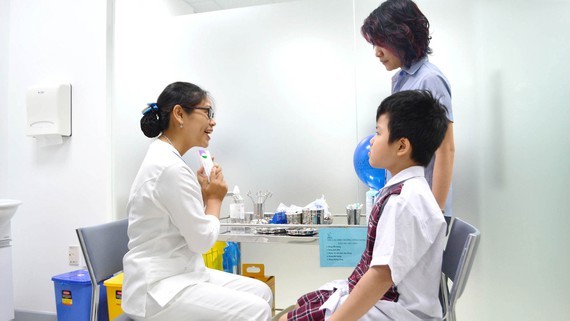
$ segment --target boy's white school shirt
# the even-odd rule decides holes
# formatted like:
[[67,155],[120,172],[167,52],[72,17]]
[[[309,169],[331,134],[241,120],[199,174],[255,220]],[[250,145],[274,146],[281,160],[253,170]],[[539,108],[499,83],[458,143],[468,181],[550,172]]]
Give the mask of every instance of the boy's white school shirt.
[[[402,171],[390,179],[385,188],[400,182],[405,181],[402,191],[399,195],[393,195],[388,199],[378,224],[371,265],[390,265],[393,281],[400,296],[397,302],[381,300],[365,315],[359,321],[386,320],[416,320],[433,321],[442,319],[442,312],[438,297],[442,259],[445,243],[446,223],[439,207],[424,176],[424,167],[414,166]],[[326,320],[348,298],[348,283],[345,279],[331,282],[320,288],[330,290],[334,287],[338,289],[323,305],[320,309],[326,309]]]

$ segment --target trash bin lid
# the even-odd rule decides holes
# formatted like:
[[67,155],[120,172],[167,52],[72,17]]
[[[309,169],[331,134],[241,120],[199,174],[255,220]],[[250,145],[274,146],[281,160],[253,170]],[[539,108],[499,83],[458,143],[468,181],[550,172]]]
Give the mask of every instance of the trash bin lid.
[[91,282],[89,274],[87,270],[77,270],[73,271],[58,275],[52,277],[52,281],[57,281],[70,283],[85,284],[91,284]]
[[104,281],[103,284],[108,287],[109,286],[122,287],[123,282],[124,278],[124,274],[125,273],[121,272],[116,275]]

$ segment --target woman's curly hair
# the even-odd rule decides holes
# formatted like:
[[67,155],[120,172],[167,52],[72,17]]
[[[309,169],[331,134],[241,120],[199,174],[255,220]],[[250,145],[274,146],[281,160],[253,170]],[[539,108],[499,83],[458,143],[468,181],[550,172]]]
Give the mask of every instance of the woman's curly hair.
[[429,21],[412,0],[388,0],[384,2],[366,18],[361,28],[361,33],[366,40],[373,45],[391,49],[398,55],[402,62],[403,66],[408,67],[415,62],[433,52],[429,46],[431,38],[429,34]]

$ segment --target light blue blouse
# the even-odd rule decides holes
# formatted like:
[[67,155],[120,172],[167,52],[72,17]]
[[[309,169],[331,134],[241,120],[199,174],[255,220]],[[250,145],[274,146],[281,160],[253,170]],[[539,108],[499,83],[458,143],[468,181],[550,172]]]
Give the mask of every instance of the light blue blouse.
[[392,93],[394,93],[406,90],[419,90],[417,89],[429,90],[448,110],[448,119],[453,122],[453,116],[451,100],[451,91],[449,82],[443,74],[436,66],[429,62],[427,57],[424,58],[411,65],[409,68],[402,67],[400,71],[392,77]]
[[[428,61],[427,56],[412,64],[409,68],[402,67],[401,70],[392,77],[392,93],[408,90],[429,90],[435,98],[439,100],[447,109],[447,117],[452,122],[454,122],[451,99],[451,91],[449,81],[437,67]],[[435,155],[425,169],[425,177],[431,187],[432,184]],[[452,189],[451,187],[446,201],[445,212],[445,216],[453,216],[451,207],[452,201]],[[392,175],[388,175],[388,179]]]

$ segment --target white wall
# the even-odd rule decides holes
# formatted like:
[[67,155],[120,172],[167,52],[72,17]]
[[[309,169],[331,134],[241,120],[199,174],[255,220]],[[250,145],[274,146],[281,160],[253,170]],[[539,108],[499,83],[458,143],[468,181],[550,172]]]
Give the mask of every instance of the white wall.
[[474,37],[477,45],[475,58],[477,92],[477,136],[480,140],[478,163],[480,186],[480,222],[483,235],[478,273],[472,284],[481,287],[480,304],[486,308],[477,313],[480,320],[566,320],[570,314],[567,290],[570,286],[570,276],[566,269],[570,262],[570,254],[565,248],[570,242],[570,205],[568,198],[570,139],[568,133],[570,89],[570,66],[567,55],[570,49],[570,33],[567,22],[570,12],[570,1],[481,1],[475,8],[476,25]]
[[[0,77],[1,115],[0,138],[0,198],[21,199],[23,203],[12,221],[15,300],[16,309],[55,312],[55,303],[52,276],[75,269],[67,265],[67,247],[78,243],[74,228],[102,222],[110,219],[110,181],[106,93],[106,1],[56,0],[52,1],[28,0],[8,1],[2,0],[0,11],[0,23],[2,27],[0,34]],[[42,147],[25,135],[26,110],[25,105],[25,93],[28,86],[67,81],[73,85],[72,138],[65,138],[63,145]],[[5,57],[9,58],[9,71],[5,72]],[[6,30],[9,30],[9,43],[6,43]],[[9,29],[3,28],[9,20]]]
[[[10,8],[10,0],[0,0],[0,106],[7,106],[9,101],[8,97],[9,71],[9,52]],[[0,123],[0,134],[4,134],[7,130],[5,121]],[[0,182],[3,182],[3,175],[4,171],[0,171]],[[4,140],[0,140],[1,143]]]
[[[302,1],[174,17],[132,15],[130,7],[119,1],[117,7],[116,106],[113,110],[116,142],[115,164],[116,204],[119,213],[124,210],[130,186],[149,142],[140,131],[140,112],[147,102],[154,101],[166,85],[177,80],[193,82],[211,92],[217,106],[216,125],[209,149],[224,169],[225,176],[230,186],[239,185],[243,193],[270,189],[274,196],[267,201],[267,211],[273,211],[280,202],[302,206],[324,195],[334,213],[342,213],[346,204],[356,201],[358,180],[352,166],[352,154],[357,142],[355,115],[353,29],[350,1]],[[185,157],[191,164],[196,155],[191,151]],[[252,204],[246,196],[246,209],[252,211]]]

